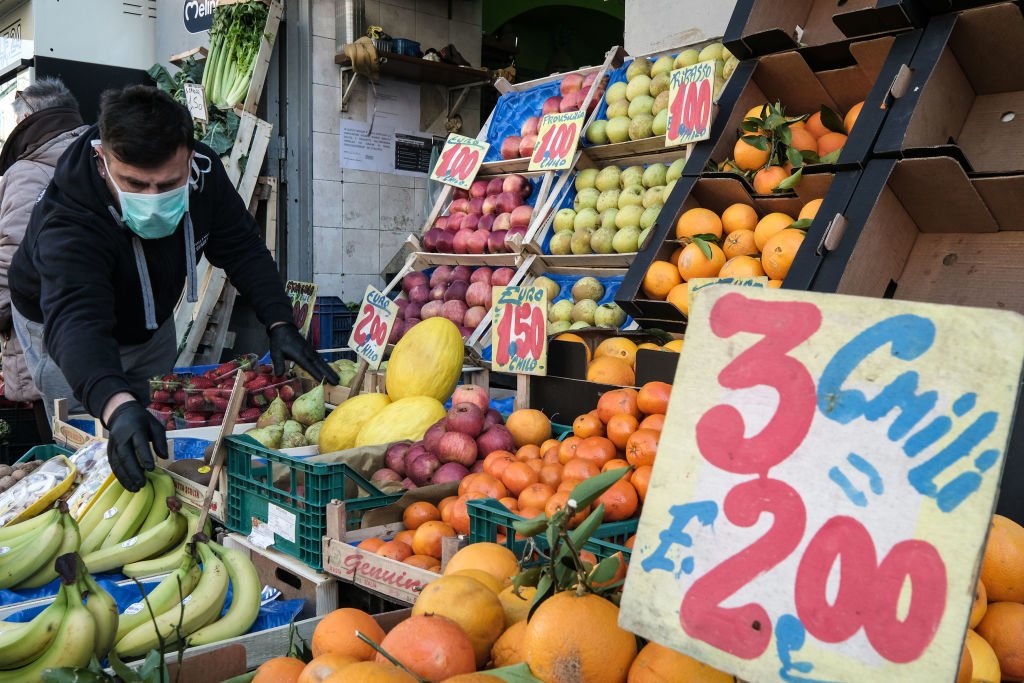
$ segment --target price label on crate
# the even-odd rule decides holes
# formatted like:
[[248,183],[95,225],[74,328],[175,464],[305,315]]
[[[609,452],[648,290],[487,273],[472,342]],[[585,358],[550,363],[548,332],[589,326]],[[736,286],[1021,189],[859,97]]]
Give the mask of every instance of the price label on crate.
[[431,175],[432,180],[450,185],[467,191],[475,178],[490,146],[488,143],[472,138],[455,134],[450,134]]
[[286,293],[291,300],[293,308],[293,320],[300,333],[304,338],[308,337],[314,311],[318,286],[314,283],[289,280],[286,283]]
[[575,152],[577,148],[586,112],[580,111],[545,115],[542,119],[539,129],[536,143],[528,167],[529,171],[561,170],[571,168]]
[[672,71],[670,75],[668,115],[665,137],[667,146],[677,146],[709,139],[713,104],[712,99],[716,69],[714,61],[706,61]]
[[[696,296],[625,585],[619,625],[746,680],[926,682],[955,679],[979,566],[1009,438],[1024,359],[1024,318],[1012,312],[782,290],[715,286]],[[1001,339],[1000,354],[991,354],[991,339]]]
[[195,121],[208,122],[208,114],[206,106],[205,91],[203,84],[186,83],[184,87],[187,108]]
[[547,293],[542,287],[492,287],[492,369],[496,371],[523,374],[546,375],[547,345],[546,325],[547,315]]
[[372,286],[368,286],[364,295],[354,327],[348,344],[360,358],[366,361],[369,367],[374,370],[378,369],[384,357],[384,351],[397,316],[398,306],[388,297]]

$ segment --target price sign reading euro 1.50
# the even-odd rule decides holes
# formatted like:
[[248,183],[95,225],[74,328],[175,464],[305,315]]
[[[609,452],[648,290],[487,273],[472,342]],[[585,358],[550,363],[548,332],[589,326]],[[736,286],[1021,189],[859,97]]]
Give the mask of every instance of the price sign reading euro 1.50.
[[545,115],[542,119],[538,130],[537,141],[528,167],[529,171],[563,170],[571,168],[586,113],[584,109],[580,111]]
[[523,374],[546,375],[546,359],[547,345],[546,328],[547,294],[542,287],[492,287],[492,369],[496,371]]
[[376,370],[381,364],[389,337],[398,312],[398,307],[392,300],[372,286],[368,286],[359,310],[348,345],[361,358],[366,361],[370,368]]
[[713,89],[716,70],[714,61],[705,61],[686,67],[671,71],[669,83],[669,103],[665,137],[667,146],[681,145],[709,139],[713,105]]
[[[1024,318],[1012,312],[780,290],[714,286],[695,296],[681,359],[625,585],[619,625],[746,680],[799,682],[924,681],[955,681],[981,559],[1009,437],[1024,358]],[[992,339],[1002,340],[998,354],[990,353]]]
[[477,174],[489,148],[490,144],[472,138],[451,133],[448,138],[439,158],[431,174],[431,180],[447,184],[465,190],[469,189]]

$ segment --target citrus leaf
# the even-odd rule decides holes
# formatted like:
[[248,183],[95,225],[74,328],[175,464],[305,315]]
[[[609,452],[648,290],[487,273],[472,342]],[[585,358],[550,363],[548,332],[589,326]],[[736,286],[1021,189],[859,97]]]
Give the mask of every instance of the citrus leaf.
[[554,585],[552,579],[549,575],[545,574],[541,578],[538,584],[536,593],[528,613],[527,620],[530,619],[535,611],[543,601],[553,593]]
[[517,597],[523,597],[519,592],[521,588],[528,587],[536,587],[541,576],[541,571],[539,567],[536,567],[522,571],[513,578],[513,594]]
[[713,257],[713,255],[707,240],[701,239],[695,237],[693,241],[698,247],[706,259],[710,261]]
[[576,485],[570,494],[569,498],[576,501],[577,509],[585,508],[590,505],[626,473],[632,470],[628,468],[616,468],[589,478]]
[[701,233],[693,236],[692,240],[702,240],[708,242],[717,243],[718,236],[712,233]]
[[792,134],[788,125],[782,125],[777,128],[776,132],[780,143],[788,147],[792,142]]
[[795,116],[791,117],[787,117],[787,123],[790,124],[806,121],[809,118],[810,114],[805,114],[803,115]]
[[143,679],[148,678],[150,674],[157,671],[162,666],[162,660],[161,653],[157,650],[151,650],[146,657],[142,666],[138,669],[138,673]]
[[762,151],[768,151],[768,143],[766,138],[762,135],[747,135],[740,138],[743,142]]
[[831,131],[843,134],[847,134],[843,120],[838,113],[823,104],[820,111],[820,118],[823,126]]
[[787,149],[786,157],[788,161],[796,168],[801,167],[804,163],[804,159],[800,151],[791,147]]
[[598,563],[590,575],[590,579],[591,583],[604,583],[612,579],[620,569],[622,562],[622,556],[617,553]]
[[789,229],[796,229],[806,231],[810,227],[814,220],[805,218],[795,221],[786,228]]
[[841,148],[837,149],[822,157],[820,157],[819,162],[826,164],[832,164],[836,163],[842,152],[844,148],[840,147]]
[[783,180],[774,189],[774,191],[785,191],[790,190],[798,185],[802,179],[802,167],[796,170],[796,172]]
[[764,128],[768,130],[776,130],[781,125],[785,123],[784,117],[775,112],[773,112],[766,117]]
[[515,665],[501,668],[488,670],[486,674],[502,680],[508,683],[541,683],[540,680],[534,677],[528,665],[524,663],[520,663]]
[[513,522],[513,527],[518,534],[525,538],[531,538],[541,533],[547,528],[549,521],[545,513],[528,520],[521,520]]
[[571,531],[569,535],[569,539],[575,549],[579,550],[603,522],[605,508],[603,504],[599,504],[577,528]]
[[761,119],[747,118],[739,125],[742,131],[750,133],[758,133],[761,129]]

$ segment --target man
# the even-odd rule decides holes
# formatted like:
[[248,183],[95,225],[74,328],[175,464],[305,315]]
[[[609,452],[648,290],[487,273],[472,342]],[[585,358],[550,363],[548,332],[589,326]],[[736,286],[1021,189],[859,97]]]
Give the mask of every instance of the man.
[[26,231],[35,201],[49,183],[58,160],[70,144],[89,128],[82,123],[77,101],[60,79],[43,78],[16,95],[13,106],[17,124],[0,151],[0,281],[0,336],[3,340],[2,360],[5,398],[19,402],[34,402],[41,434],[49,434],[48,422],[39,393],[33,382],[20,345],[13,332],[8,274],[12,259]]
[[10,276],[15,329],[36,384],[45,398],[73,394],[109,431],[108,457],[115,476],[128,490],[137,491],[145,482],[143,471],[154,468],[151,448],[166,458],[165,427],[144,408],[148,377],[169,372],[177,355],[173,310],[187,281],[187,299],[196,301],[196,262],[204,253],[212,265],[223,268],[235,287],[249,300],[268,331],[275,374],[283,374],[286,358],[297,362],[314,377],[336,384],[339,378],[304,340],[292,322],[292,310],[273,260],[257,232],[255,224],[213,151],[194,141],[192,119],[186,110],[161,90],[144,86],[132,86],[103,95],[99,121],[69,147],[33,212],[29,228],[12,264]]

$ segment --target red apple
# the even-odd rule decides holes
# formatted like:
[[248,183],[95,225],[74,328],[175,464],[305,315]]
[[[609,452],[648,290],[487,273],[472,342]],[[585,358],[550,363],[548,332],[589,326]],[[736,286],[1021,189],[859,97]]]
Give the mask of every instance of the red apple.
[[560,104],[560,112],[565,113],[577,111],[581,108],[585,95],[584,91],[578,90],[570,93],[563,98]]
[[468,309],[466,303],[460,300],[451,300],[444,303],[442,307],[442,316],[448,319],[457,325],[461,325],[465,317],[466,312]]
[[431,287],[441,284],[447,284],[450,278],[452,271],[452,267],[447,265],[440,265],[431,274],[429,283]]
[[483,282],[489,287],[491,278],[493,271],[489,266],[482,266],[473,271],[470,277],[470,283]]
[[500,150],[501,157],[506,160],[518,158],[519,156],[519,148],[521,141],[521,136],[510,135],[502,142]]
[[466,303],[470,306],[487,306],[491,300],[491,288],[489,283],[479,282],[473,282],[468,287],[466,295]]
[[469,238],[473,235],[474,231],[461,229],[455,234],[453,245],[455,254],[464,254],[468,253]]
[[491,213],[492,214],[485,214],[481,216],[477,225],[478,229],[491,230],[495,219],[495,214]]
[[522,138],[519,151],[519,156],[525,158],[531,156],[537,141],[537,136],[534,134],[528,134]]
[[592,86],[596,80],[599,72],[595,71],[590,72],[592,73],[587,74],[584,78],[581,89],[586,90]]
[[527,198],[531,192],[532,188],[529,182],[524,176],[517,174],[512,174],[505,177],[503,182],[502,189],[503,192],[511,192]]
[[477,230],[477,229],[480,216],[477,214],[471,214],[466,215],[461,224],[461,229]]
[[486,307],[481,306],[473,306],[467,310],[463,323],[464,326],[475,330],[487,315],[488,312]]
[[469,213],[469,199],[456,199],[449,205],[449,214],[456,213]]
[[494,254],[507,252],[505,244],[505,239],[507,235],[507,230],[497,230],[491,232],[488,242],[488,252]]
[[452,232],[458,232],[462,226],[462,224],[467,214],[460,212],[450,213],[448,217],[447,231]]
[[522,228],[524,229],[528,227],[532,218],[533,207],[526,205],[520,205],[511,212],[510,222],[513,229]]
[[537,116],[531,116],[526,119],[523,124],[521,130],[521,136],[525,137],[529,135],[535,135],[539,132],[539,128],[541,120],[541,117]]
[[500,192],[500,188],[498,194],[489,194],[484,200],[481,207],[482,213],[485,216],[496,213],[497,197]]
[[437,252],[438,237],[443,231],[436,228],[432,228],[427,230],[423,237],[423,247],[429,252]]
[[471,268],[465,265],[458,265],[453,268],[450,278],[450,282],[461,281],[468,283],[471,276],[472,270]]
[[495,195],[499,194],[504,190],[502,190],[504,179],[503,177],[496,177],[489,180],[487,188],[486,195]]
[[453,406],[463,403],[470,403],[476,405],[483,413],[487,412],[490,406],[489,394],[486,388],[476,385],[469,385],[463,384],[456,387],[451,400]]
[[560,85],[560,94],[564,97],[573,92],[581,91],[584,83],[584,78],[581,74],[575,73],[570,73],[564,77]]
[[492,286],[507,286],[515,275],[515,271],[511,268],[507,267],[503,267],[495,270],[492,276],[491,282]]
[[437,253],[453,253],[454,245],[454,239],[455,233],[445,230],[438,237],[437,245],[436,249]]
[[422,305],[420,312],[420,318],[424,320],[440,316],[442,313],[444,303],[440,300],[432,300]]
[[481,180],[477,180],[472,183],[469,191],[469,195],[471,199],[483,198],[486,195],[487,181]]
[[455,188],[453,196],[454,199],[468,199],[469,195],[468,191],[464,190],[460,188]]
[[474,230],[467,241],[468,254],[481,254],[485,253],[490,232],[485,230]]
[[545,100],[542,106],[542,114],[545,115],[557,113],[560,111],[561,97],[557,96],[552,96]]
[[443,230],[447,229],[448,220],[448,216],[441,216],[434,220],[434,227]]
[[513,192],[502,192],[497,198],[497,211],[500,213],[509,213],[523,203],[521,195]]
[[492,227],[492,231],[507,230],[511,228],[511,214],[507,212],[506,213],[502,213],[497,216]]
[[453,280],[449,285],[444,294],[444,301],[446,302],[454,300],[464,301],[469,285],[467,281],[463,280]]
[[472,199],[469,203],[468,212],[466,213],[480,215],[483,213],[482,206],[483,208],[484,197],[481,197]]

